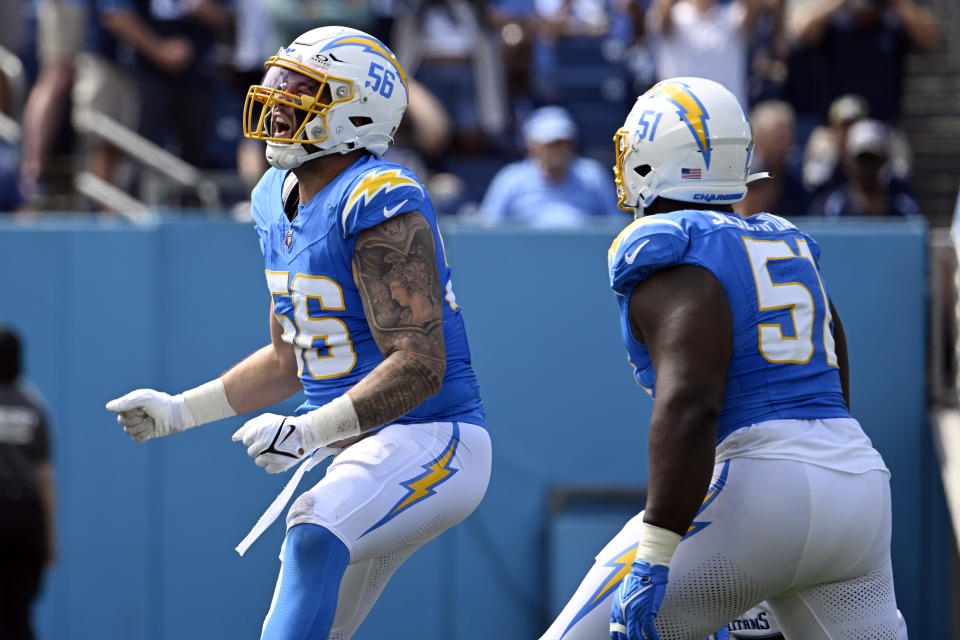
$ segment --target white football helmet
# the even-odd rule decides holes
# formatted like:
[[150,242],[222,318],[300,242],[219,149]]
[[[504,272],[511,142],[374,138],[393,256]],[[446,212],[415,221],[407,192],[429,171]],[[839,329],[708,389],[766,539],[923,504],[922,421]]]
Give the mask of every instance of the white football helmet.
[[680,77],[661,81],[639,97],[624,123],[614,137],[616,148],[615,180],[621,209],[639,214],[659,196],[679,201],[730,204],[740,200],[746,195],[746,184],[769,174],[749,174],[754,141],[749,120],[734,95],[719,83],[701,78]]
[[311,30],[298,37],[289,47],[283,48],[265,63],[266,73],[260,84],[249,87],[242,116],[244,137],[267,141],[267,161],[276,168],[292,169],[315,157],[365,148],[376,156],[382,155],[392,141],[408,103],[406,74],[391,51],[377,39],[359,30],[335,25]]

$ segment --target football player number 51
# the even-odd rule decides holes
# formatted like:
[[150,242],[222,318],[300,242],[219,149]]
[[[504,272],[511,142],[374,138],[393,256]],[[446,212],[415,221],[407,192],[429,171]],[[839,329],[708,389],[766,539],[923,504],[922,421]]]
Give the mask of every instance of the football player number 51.
[[[296,274],[288,286],[289,272],[266,271],[268,288],[272,295],[291,295],[293,319],[286,314],[274,314],[283,330],[283,341],[292,344],[297,352],[298,376],[303,376],[305,366],[307,371],[315,379],[336,377],[348,373],[357,361],[347,326],[340,319],[328,316],[312,317],[308,306],[312,298],[323,311],[343,310],[345,306],[341,287],[329,277]],[[325,356],[319,353],[325,347]]]
[[[750,261],[756,284],[759,311],[790,309],[794,327],[793,336],[785,336],[781,324],[759,324],[759,348],[764,358],[770,362],[806,364],[814,355],[814,340],[822,340],[828,366],[837,366],[834,340],[830,327],[832,320],[829,302],[812,254],[805,240],[801,238],[797,239],[798,254],[784,241],[764,241],[742,237]],[[781,260],[803,260],[802,282],[773,283],[768,266],[771,262]],[[823,322],[817,322],[812,288],[823,299]],[[819,327],[822,334],[815,336],[814,332]]]

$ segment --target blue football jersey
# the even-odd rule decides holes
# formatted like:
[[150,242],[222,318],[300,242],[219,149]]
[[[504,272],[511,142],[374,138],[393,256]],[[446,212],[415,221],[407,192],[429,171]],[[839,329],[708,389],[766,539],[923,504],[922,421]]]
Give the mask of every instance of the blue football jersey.
[[348,390],[384,360],[371,332],[353,276],[351,263],[358,233],[403,212],[420,211],[433,230],[436,258],[445,295],[443,321],[447,366],[441,390],[396,422],[463,421],[483,426],[485,422],[478,384],[474,375],[461,312],[453,292],[451,275],[430,197],[413,172],[404,167],[366,155],[352,164],[305,204],[299,204],[299,213],[291,222],[284,211],[282,189],[288,172],[270,168],[252,192],[252,213],[265,259],[267,285],[273,299],[274,313],[283,330],[282,339],[295,348],[299,376],[308,399],[298,413],[320,407]]
[[673,265],[690,264],[708,269],[723,286],[731,309],[734,336],[721,413],[719,417],[717,443],[738,428],[773,419],[823,419],[850,416],[843,398],[833,334],[828,292],[819,271],[819,246],[785,219],[764,212],[743,220],[737,215],[711,211],[683,210],[641,218],[626,227],[615,239],[608,254],[609,275],[620,306],[622,334],[637,382],[655,396],[655,376],[648,349],[633,336],[628,315],[629,297],[636,285],[651,274]]

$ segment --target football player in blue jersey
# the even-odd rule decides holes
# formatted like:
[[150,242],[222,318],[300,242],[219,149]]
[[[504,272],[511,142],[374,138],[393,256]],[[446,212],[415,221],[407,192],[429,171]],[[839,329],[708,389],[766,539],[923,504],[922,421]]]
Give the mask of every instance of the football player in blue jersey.
[[211,382],[175,395],[142,388],[108,403],[127,433],[138,441],[171,434],[232,415],[261,410],[303,389],[307,399],[294,416],[264,414],[251,419],[234,434],[257,464],[276,474],[306,460],[298,474],[321,458],[336,455],[322,480],[295,500],[288,513],[280,574],[262,632],[262,639],[351,638],[393,572],[415,549],[472,513],[485,493],[491,467],[491,448],[463,324],[434,211],[425,188],[409,169],[381,160],[407,107],[407,77],[393,54],[378,40],[353,28],[325,27],[309,31],[267,61],[264,80],[248,90],[243,117],[245,137],[265,141],[270,168],[252,193],[252,213],[266,263],[266,283],[271,296],[271,342]]
[[654,399],[649,431],[649,481],[646,508],[609,543],[544,639],[597,640],[608,632],[614,640],[698,640],[721,629],[764,600],[787,638],[814,640],[904,638],[897,610],[890,561],[891,508],[888,469],[849,410],[848,365],[844,332],[820,271],[818,243],[786,220],[766,212],[740,219],[729,206],[744,197],[751,174],[752,130],[741,106],[725,87],[698,77],[663,80],[639,98],[616,137],[615,177],[621,206],[640,216],[620,233],[608,252],[609,274],[620,307],[622,335],[636,380]]

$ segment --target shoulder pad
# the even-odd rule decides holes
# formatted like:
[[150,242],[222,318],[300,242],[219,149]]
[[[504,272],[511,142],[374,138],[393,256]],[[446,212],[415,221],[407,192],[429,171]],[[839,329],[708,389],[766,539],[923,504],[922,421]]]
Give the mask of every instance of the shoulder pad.
[[425,198],[425,189],[412,171],[398,165],[389,164],[376,166],[359,174],[351,183],[345,193],[340,214],[345,237],[357,234],[362,230],[376,225],[398,214],[419,209]]
[[655,215],[636,220],[624,229],[613,242],[608,252],[608,266],[611,285],[616,293],[627,296],[636,284],[657,271],[677,263],[685,252],[689,242],[689,233],[682,221],[674,216],[662,215]]

